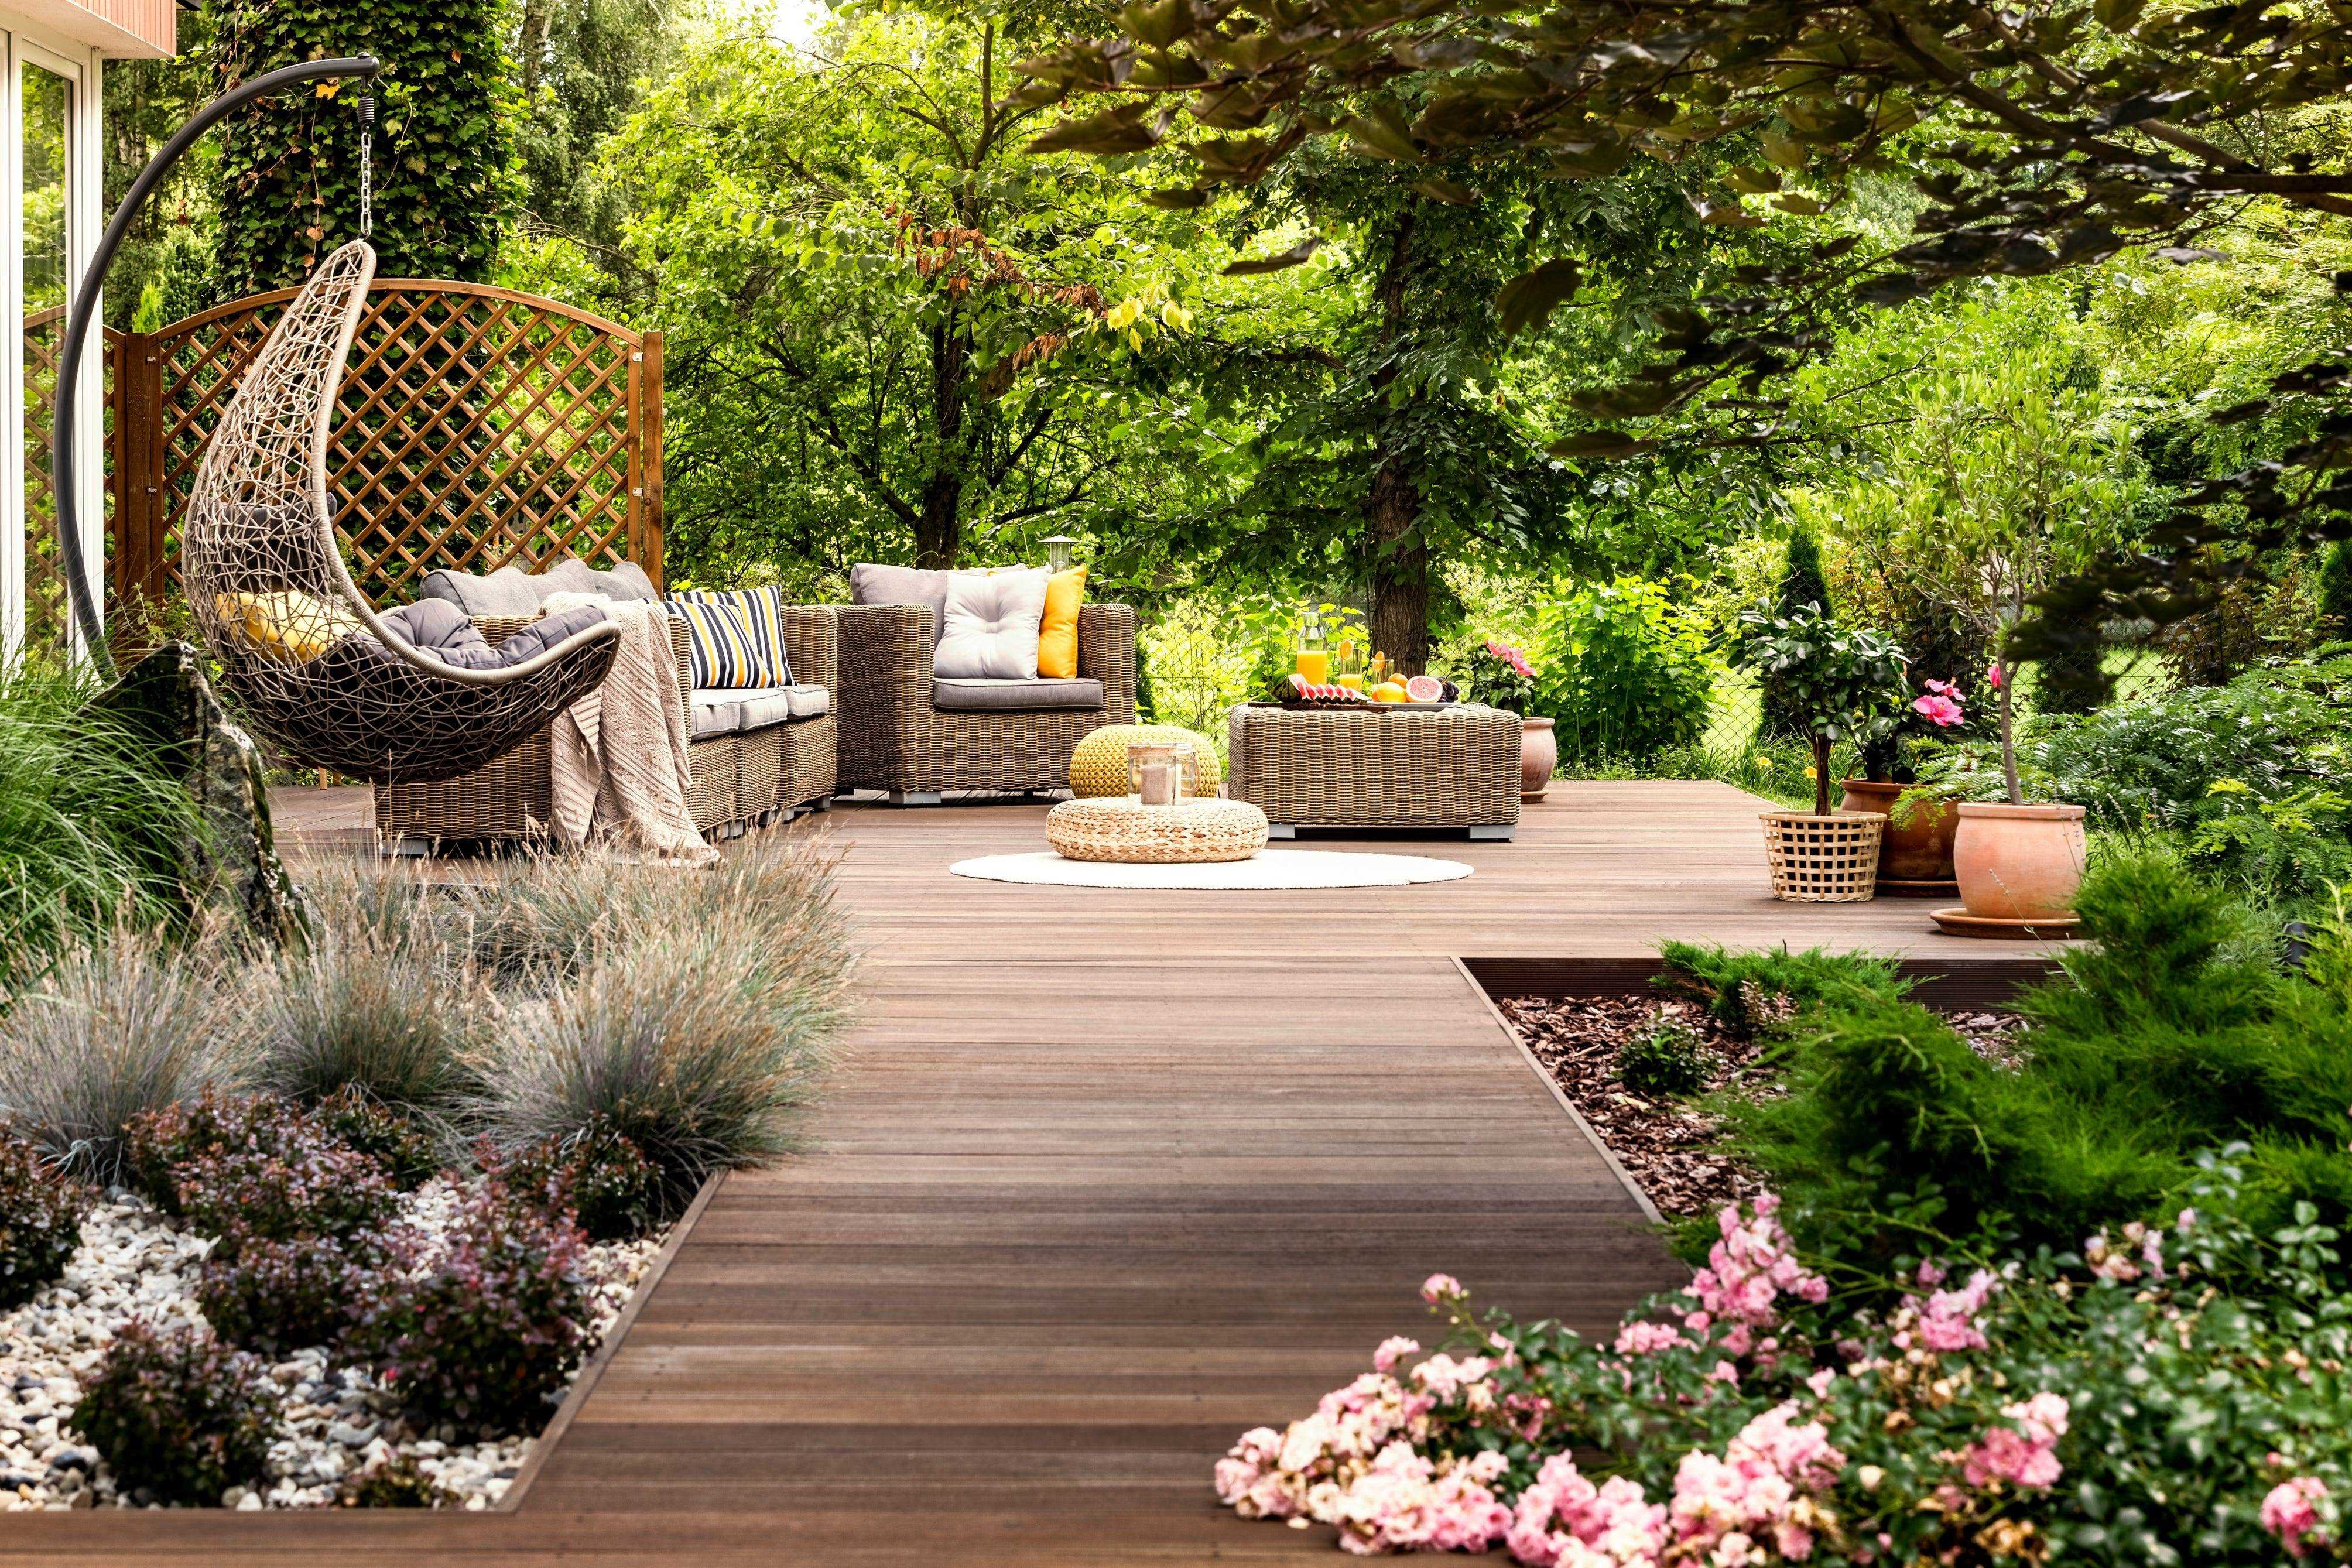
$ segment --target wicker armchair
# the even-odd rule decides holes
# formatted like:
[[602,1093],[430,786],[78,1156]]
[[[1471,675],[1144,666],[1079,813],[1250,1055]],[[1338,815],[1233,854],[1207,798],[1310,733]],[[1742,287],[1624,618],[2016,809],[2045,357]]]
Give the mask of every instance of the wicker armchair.
[[[804,807],[826,808],[835,790],[836,718],[829,713],[740,733],[715,734],[689,742],[688,808],[705,837],[724,837]],[[374,797],[378,837],[388,847],[415,854],[443,841],[537,839],[544,836],[551,816],[551,742],[543,727],[515,749],[477,771],[440,784],[380,785]],[[837,693],[838,654],[832,607],[788,606],[783,609],[785,647],[796,680]],[[686,624],[673,619],[668,631],[678,672],[679,702],[686,705],[693,679]],[[529,622],[527,618],[476,617],[486,637],[494,644]]]
[[1100,706],[967,711],[940,710],[933,702],[932,610],[916,605],[837,605],[842,676],[835,708],[841,714],[839,785],[882,790],[904,804],[929,804],[948,789],[1018,794],[1066,787],[1070,759],[1079,741],[1100,726],[1134,722],[1136,700],[1136,615],[1129,605],[1088,603],[1081,607],[1078,627],[1077,675],[1102,683]]

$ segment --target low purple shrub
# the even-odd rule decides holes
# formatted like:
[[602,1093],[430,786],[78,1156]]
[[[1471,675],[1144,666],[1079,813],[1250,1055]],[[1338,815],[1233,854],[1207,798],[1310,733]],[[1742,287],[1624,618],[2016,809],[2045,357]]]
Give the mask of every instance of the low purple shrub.
[[193,1227],[221,1238],[216,1252],[232,1253],[247,1239],[289,1240],[308,1237],[349,1237],[384,1226],[397,1213],[398,1193],[378,1161],[333,1139],[316,1120],[305,1118],[277,1148],[228,1147],[200,1154],[175,1167],[180,1210]]
[[136,1318],[119,1330],[82,1389],[73,1424],[107,1460],[125,1490],[144,1490],[162,1501],[216,1504],[226,1488],[259,1479],[283,1404],[258,1359],[225,1344],[200,1325],[161,1327]]
[[444,1165],[436,1141],[406,1115],[367,1094],[355,1083],[331,1093],[318,1102],[313,1111],[329,1133],[347,1145],[379,1161],[398,1191],[413,1191],[436,1175]]
[[30,1299],[44,1285],[59,1277],[79,1246],[80,1223],[89,1207],[89,1190],[58,1173],[37,1147],[16,1138],[0,1124],[0,1310],[13,1308]]
[[635,1143],[599,1114],[574,1133],[552,1135],[505,1155],[486,1157],[484,1163],[519,1201],[530,1203],[555,1215],[569,1213],[590,1239],[600,1241],[632,1239],[650,1231],[658,1219],[658,1173]]
[[235,1147],[274,1152],[295,1136],[294,1127],[305,1119],[299,1107],[272,1096],[230,1094],[210,1088],[194,1100],[171,1104],[133,1117],[125,1126],[127,1184],[174,1218],[181,1215],[177,1169],[198,1157]]
[[464,1436],[536,1432],[585,1350],[591,1294],[581,1267],[585,1237],[572,1222],[517,1200],[494,1178],[466,1193],[449,1229],[410,1277],[371,1300],[350,1342],[373,1363],[381,1378],[423,1426],[451,1425]]
[[194,1294],[207,1319],[225,1341],[277,1359],[302,1347],[339,1345],[368,1301],[397,1283],[387,1273],[393,1248],[378,1232],[362,1232],[352,1237],[307,1236],[280,1239],[244,1235],[226,1235],[200,1268]]

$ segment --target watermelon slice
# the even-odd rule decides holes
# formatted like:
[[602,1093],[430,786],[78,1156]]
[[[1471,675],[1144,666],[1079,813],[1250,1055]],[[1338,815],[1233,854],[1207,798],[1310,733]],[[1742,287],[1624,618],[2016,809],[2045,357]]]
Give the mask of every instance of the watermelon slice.
[[1434,702],[1444,699],[1444,684],[1435,678],[1424,674],[1411,677],[1404,682],[1408,700],[1414,702]]

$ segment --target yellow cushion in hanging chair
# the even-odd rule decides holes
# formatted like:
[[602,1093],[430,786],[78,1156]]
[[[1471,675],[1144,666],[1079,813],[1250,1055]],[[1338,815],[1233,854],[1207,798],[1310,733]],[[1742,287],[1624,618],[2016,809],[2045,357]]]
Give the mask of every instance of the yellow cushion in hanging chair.
[[340,602],[299,591],[220,593],[214,597],[219,623],[256,653],[289,663],[308,663],[348,636],[363,628],[359,616]]

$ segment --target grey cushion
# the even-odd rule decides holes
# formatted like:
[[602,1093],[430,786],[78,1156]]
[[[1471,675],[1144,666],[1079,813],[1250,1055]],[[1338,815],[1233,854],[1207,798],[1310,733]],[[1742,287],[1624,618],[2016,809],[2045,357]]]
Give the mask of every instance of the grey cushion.
[[1044,569],[1005,571],[988,574],[956,574],[950,579],[943,631],[934,654],[934,674],[942,679],[1034,679],[1037,676],[1039,633],[1051,574]]
[[624,562],[610,572],[595,571],[576,559],[568,558],[541,574],[528,574],[511,563],[484,576],[439,569],[426,574],[420,588],[423,597],[453,603],[467,616],[520,617],[535,615],[550,595],[561,592],[604,595],[615,599],[656,600],[659,596],[646,574],[635,563]]
[[697,739],[739,731],[741,726],[741,691],[726,689],[697,689],[689,693],[688,717],[690,737]]
[[656,601],[660,597],[645,571],[634,562],[622,562],[610,571],[595,570],[575,558],[566,558],[532,579],[543,598],[556,592],[600,594],[617,600]]
[[1101,681],[1091,679],[936,679],[933,683],[933,708],[944,711],[978,711],[1088,709],[1103,707],[1105,699]]
[[536,614],[543,597],[531,579],[518,567],[509,564],[485,576],[438,569],[426,574],[420,587],[424,599],[451,603],[469,616],[526,617]]
[[960,574],[873,563],[853,564],[850,575],[852,603],[858,605],[913,605],[929,608],[932,613],[932,630],[935,643],[943,632],[950,580]]
[[385,613],[381,618],[413,647],[456,667],[484,671],[509,668],[534,657],[588,626],[606,619],[604,611],[593,606],[583,606],[547,616],[512,634],[502,644],[491,646],[463,610],[444,599],[429,598]]
[[689,710],[695,737],[730,732],[750,732],[792,720],[815,717],[829,711],[830,692],[821,685],[750,689],[698,689],[689,692]]

